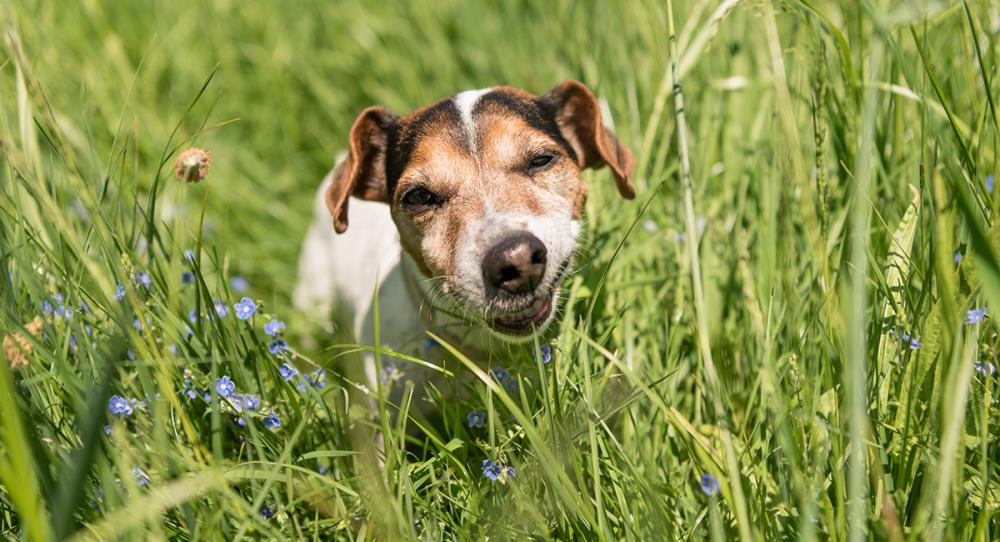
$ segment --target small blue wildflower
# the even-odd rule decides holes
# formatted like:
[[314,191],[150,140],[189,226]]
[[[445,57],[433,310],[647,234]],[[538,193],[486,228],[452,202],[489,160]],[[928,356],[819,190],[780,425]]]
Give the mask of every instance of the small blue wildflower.
[[263,425],[267,428],[272,430],[272,431],[280,427],[281,427],[281,422],[277,415],[273,412],[272,412],[262,419]]
[[428,337],[425,341],[424,350],[427,351],[437,348],[441,346],[439,342],[435,338]]
[[220,318],[225,318],[229,313],[229,308],[224,302],[216,300],[213,303],[216,313]]
[[125,294],[125,286],[120,283],[116,285],[116,287],[115,296],[116,300],[121,301],[123,298]]
[[510,380],[510,376],[507,370],[501,367],[497,367],[492,370],[492,375],[499,383],[504,384]]
[[181,280],[182,284],[189,284],[195,281],[195,274],[190,271],[184,271],[181,275]]
[[543,344],[539,346],[538,352],[535,353],[536,359],[538,359],[538,355],[540,352],[542,364],[547,364],[551,362],[552,356],[552,351],[550,345]]
[[84,325],[84,329],[87,336],[92,336],[92,329],[90,325],[91,324],[85,323]]
[[77,340],[75,335],[71,335],[69,339],[69,347],[72,349],[76,349],[77,345]]
[[403,377],[403,373],[393,364],[388,364],[383,366],[380,377],[382,385],[387,385],[400,379]]
[[243,297],[239,302],[234,305],[235,313],[240,320],[246,320],[252,317],[256,311],[257,307],[254,301],[247,297]]
[[276,337],[282,333],[286,328],[285,323],[276,319],[272,319],[264,325],[263,329],[266,334],[273,337]]
[[700,485],[703,492],[709,496],[714,496],[720,491],[720,483],[718,479],[710,474],[704,472],[700,479]]
[[988,175],[985,179],[985,186],[988,192],[992,194],[994,190],[994,176],[992,175]]
[[183,254],[185,259],[189,262],[194,263],[195,259],[195,255],[193,251],[189,249],[188,250],[184,250]]
[[237,417],[236,420],[237,424],[242,427],[245,427],[246,425],[246,420],[242,417]]
[[65,296],[58,292],[53,295],[56,302],[60,304],[63,304],[65,300]]
[[233,276],[230,280],[230,285],[235,292],[239,293],[243,292],[248,289],[249,283],[247,279],[241,276]]
[[250,394],[241,397],[244,409],[252,411],[260,407],[260,400],[257,396]]
[[136,467],[132,469],[132,473],[137,483],[141,487],[148,487],[150,480],[148,476],[140,469]]
[[483,428],[486,418],[486,413],[479,411],[473,411],[468,414],[468,424],[470,428]]
[[128,360],[133,361],[135,360],[135,354],[130,350],[126,350],[126,356]]
[[919,349],[922,345],[918,337],[914,337],[910,339],[909,347],[912,351],[913,350]]
[[326,372],[323,368],[319,368],[312,372],[308,376],[309,382],[314,386],[321,389],[325,388],[326,378]]
[[104,434],[108,436],[110,436],[112,434],[112,430],[111,426],[106,424],[103,429]]
[[259,508],[258,512],[260,516],[266,519],[273,517],[277,509],[269,507],[266,503],[262,503]]
[[990,362],[979,361],[974,364],[975,369],[984,376],[992,376],[995,372],[995,366]]
[[119,395],[114,395],[109,399],[108,407],[111,414],[119,415],[127,417],[133,413],[133,407],[129,400]]
[[279,368],[279,372],[282,377],[285,381],[291,381],[299,372],[295,367],[287,363],[283,363]]
[[974,324],[986,317],[988,311],[986,307],[981,307],[983,308],[973,309],[968,311],[966,320],[965,324]]
[[514,479],[516,476],[516,471],[514,467],[512,467],[508,466],[505,471],[508,479]]
[[955,264],[959,264],[961,262],[962,256],[960,251],[956,251],[954,255],[954,262]]
[[197,399],[199,396],[199,392],[192,387],[190,380],[186,379],[183,386],[182,390],[182,394],[186,396],[191,399]]
[[73,309],[69,307],[60,307],[62,316],[63,316],[66,321],[67,319],[67,321],[71,319],[73,315]]
[[135,328],[142,334],[143,328],[143,327],[142,323],[138,317],[135,317],[133,323]]
[[134,280],[143,285],[147,289],[151,288],[152,284],[152,279],[150,273],[145,271],[141,271],[134,275]]
[[287,350],[287,344],[284,340],[276,339],[268,345],[269,352],[274,355],[278,355]]
[[82,314],[90,314],[91,310],[88,304],[84,301],[80,301],[79,305],[79,309]]
[[496,481],[500,476],[502,472],[500,467],[488,459],[484,459],[482,464],[483,470],[483,476],[488,479],[492,481]]
[[44,300],[42,305],[42,309],[44,313],[48,315],[52,314],[53,310],[52,303],[48,300]]
[[235,392],[236,387],[235,384],[228,375],[224,375],[216,381],[216,392],[222,397],[228,397]]

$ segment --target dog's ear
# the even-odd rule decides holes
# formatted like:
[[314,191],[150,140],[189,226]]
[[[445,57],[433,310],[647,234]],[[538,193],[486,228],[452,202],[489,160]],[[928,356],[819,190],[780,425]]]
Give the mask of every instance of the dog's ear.
[[385,201],[387,197],[385,164],[389,135],[389,131],[397,120],[397,116],[384,107],[374,106],[364,110],[355,121],[350,131],[348,156],[334,171],[332,181],[325,194],[326,204],[333,218],[334,226],[337,233],[343,233],[348,228],[348,203],[351,195],[364,200]]
[[599,104],[593,95],[585,85],[577,81],[570,80],[560,83],[541,98],[542,102],[552,109],[555,121],[562,135],[576,152],[580,166],[598,168],[606,164],[611,168],[620,195],[626,199],[634,199],[635,189],[630,179],[634,163],[631,151],[619,143],[616,137],[603,126]]

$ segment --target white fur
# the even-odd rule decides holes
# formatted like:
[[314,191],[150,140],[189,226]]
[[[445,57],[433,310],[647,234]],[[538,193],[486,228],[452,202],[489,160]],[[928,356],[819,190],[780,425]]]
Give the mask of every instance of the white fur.
[[464,91],[454,96],[452,100],[460,115],[464,130],[472,148],[475,150],[475,138],[476,128],[472,113],[473,113],[476,104],[481,97],[492,90],[492,88],[486,88],[484,89],[470,90]]

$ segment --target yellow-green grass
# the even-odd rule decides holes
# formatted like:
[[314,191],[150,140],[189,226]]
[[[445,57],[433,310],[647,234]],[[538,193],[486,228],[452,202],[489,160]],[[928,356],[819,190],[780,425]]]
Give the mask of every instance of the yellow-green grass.
[[[998,337],[992,316],[1000,307],[1000,200],[986,180],[1000,171],[1000,123],[996,112],[1000,7],[994,2],[759,0],[576,2],[417,0],[410,2],[5,2],[0,5],[0,335],[31,343],[25,368],[0,364],[0,530],[6,538],[135,540],[336,539],[740,540],[994,539],[999,502],[994,392]],[[551,364],[523,353],[507,367],[519,386],[499,383],[488,360],[470,358],[447,344],[454,378],[474,375],[468,401],[440,401],[441,420],[422,438],[405,415],[374,417],[413,405],[358,402],[357,351],[375,348],[382,366],[392,345],[361,345],[291,307],[298,253],[319,181],[345,146],[350,124],[365,106],[378,103],[402,113],[464,89],[508,83],[540,94],[565,78],[582,80],[600,97],[615,131],[636,155],[637,200],[621,201],[606,170],[585,173],[590,186],[585,254],[569,284],[564,319],[540,341],[553,347]],[[174,180],[173,161],[189,145],[210,150],[208,181],[191,185]],[[275,356],[262,326],[273,317],[284,321],[289,352]],[[250,412],[215,388],[223,376],[262,403]],[[253,318],[238,320],[232,306],[246,295],[258,305]],[[372,429],[385,436],[384,468],[374,467]],[[483,459],[517,469],[493,481],[484,476]],[[137,400],[128,416],[109,411],[111,396]],[[420,353],[394,362],[400,387]],[[323,388],[305,376],[321,367],[327,371]],[[280,369],[287,361],[301,372],[289,382]],[[215,299],[229,308],[226,317],[211,318]],[[484,413],[483,427],[469,427],[470,411]],[[704,476],[719,480],[719,493],[703,489]],[[968,311],[983,307],[988,315],[970,324]],[[41,316],[37,337],[24,327]]]

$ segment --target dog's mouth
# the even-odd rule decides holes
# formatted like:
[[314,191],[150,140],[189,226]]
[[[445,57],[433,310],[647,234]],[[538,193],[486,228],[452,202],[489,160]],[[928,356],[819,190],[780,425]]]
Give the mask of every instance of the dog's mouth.
[[554,279],[546,286],[529,295],[524,299],[505,299],[501,306],[494,305],[494,310],[487,312],[486,322],[493,331],[499,335],[513,340],[524,339],[542,331],[551,320],[563,279],[568,271],[569,263],[568,258],[560,267]]
[[548,319],[552,312],[554,296],[556,287],[543,296],[537,297],[531,305],[525,309],[511,313],[503,313],[494,315],[490,322],[492,327],[499,332],[512,335],[523,335],[532,333],[541,328]]

